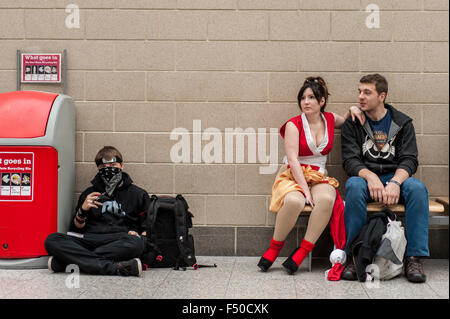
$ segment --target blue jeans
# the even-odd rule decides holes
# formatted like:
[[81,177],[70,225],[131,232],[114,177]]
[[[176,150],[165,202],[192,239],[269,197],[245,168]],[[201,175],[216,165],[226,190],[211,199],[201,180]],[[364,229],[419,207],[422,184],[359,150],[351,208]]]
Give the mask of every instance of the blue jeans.
[[[428,192],[424,184],[416,178],[411,177],[402,182],[399,203],[405,204],[406,230],[406,236],[407,240],[406,257],[415,256],[420,257],[429,256],[428,241],[428,221],[429,215]],[[346,252],[350,251],[349,244],[358,234],[367,221],[367,202],[372,202],[366,180],[360,177],[353,176],[347,179],[345,193],[346,193],[344,215],[346,231]],[[378,175],[383,185],[393,177],[394,173]]]

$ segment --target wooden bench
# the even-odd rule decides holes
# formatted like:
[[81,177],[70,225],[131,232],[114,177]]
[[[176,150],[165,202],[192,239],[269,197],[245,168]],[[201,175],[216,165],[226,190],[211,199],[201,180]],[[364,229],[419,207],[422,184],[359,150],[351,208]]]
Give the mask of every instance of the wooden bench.
[[[449,210],[449,197],[440,197],[435,200],[437,201],[429,200],[429,208],[430,216],[448,216]],[[384,205],[380,203],[367,203],[367,213],[381,212],[384,207]],[[402,204],[397,204],[395,205],[388,205],[387,207],[395,213],[400,216],[404,216],[405,210],[405,206]],[[310,205],[306,205],[304,209],[301,214],[301,216],[305,216],[309,215],[312,209]],[[310,273],[312,268],[311,262],[312,264],[312,252],[310,252],[308,256],[308,267]]]
[[436,201],[444,206],[444,211],[443,215],[448,216],[449,214],[449,197],[440,197],[436,199]]
[[[448,208],[449,198],[447,197],[445,198],[439,198],[434,201],[429,199],[429,206],[430,216],[442,216],[446,213],[448,216]],[[367,213],[380,212],[384,208],[383,204],[379,203],[368,203],[367,208]],[[388,205],[387,207],[400,216],[404,215],[405,211],[405,206],[401,204],[394,205]],[[303,211],[302,210],[302,215],[309,215],[312,209],[310,205],[306,205]],[[447,210],[445,207],[445,199],[446,200]]]

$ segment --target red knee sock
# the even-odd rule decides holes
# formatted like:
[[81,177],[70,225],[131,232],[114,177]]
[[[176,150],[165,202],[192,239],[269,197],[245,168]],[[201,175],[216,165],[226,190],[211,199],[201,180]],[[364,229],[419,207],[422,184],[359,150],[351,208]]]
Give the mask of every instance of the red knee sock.
[[314,247],[314,244],[311,243],[304,239],[303,239],[300,247],[295,253],[292,257],[293,260],[299,267],[300,265],[308,254],[310,252],[311,252]]
[[270,262],[274,262],[277,257],[278,257],[279,253],[283,246],[285,242],[286,241],[277,241],[272,238],[271,241],[269,249],[266,251],[262,257],[270,261]]

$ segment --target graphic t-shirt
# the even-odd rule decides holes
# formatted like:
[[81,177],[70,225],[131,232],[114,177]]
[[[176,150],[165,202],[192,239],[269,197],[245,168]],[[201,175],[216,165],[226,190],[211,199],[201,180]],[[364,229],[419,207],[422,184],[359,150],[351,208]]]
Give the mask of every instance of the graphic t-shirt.
[[373,132],[375,144],[380,153],[386,143],[387,143],[389,130],[390,129],[391,119],[391,111],[387,110],[386,114],[382,119],[378,121],[374,121],[368,118],[367,118],[371,128]]

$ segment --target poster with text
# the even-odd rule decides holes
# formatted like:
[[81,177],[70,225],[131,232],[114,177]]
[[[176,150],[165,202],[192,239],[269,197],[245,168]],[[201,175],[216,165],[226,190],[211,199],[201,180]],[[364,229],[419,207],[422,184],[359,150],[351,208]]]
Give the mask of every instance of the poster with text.
[[39,53],[35,54],[31,53],[22,53],[21,58],[21,68],[22,72],[21,81],[23,83],[61,83],[61,53],[47,54]]
[[0,197],[0,201],[33,201],[34,170],[34,153],[28,152],[0,152],[0,174],[1,180]]

